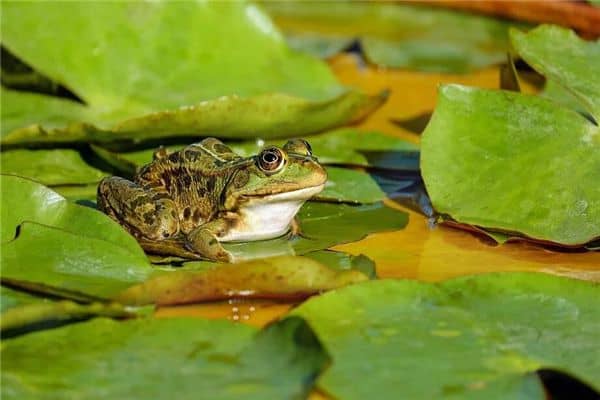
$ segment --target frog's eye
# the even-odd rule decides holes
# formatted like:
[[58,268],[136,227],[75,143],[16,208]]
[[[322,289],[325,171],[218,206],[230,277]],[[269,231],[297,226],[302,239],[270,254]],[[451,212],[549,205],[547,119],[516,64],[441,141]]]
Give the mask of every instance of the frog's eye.
[[285,163],[285,157],[282,151],[276,147],[271,147],[263,150],[258,156],[258,164],[261,169],[266,173],[271,174],[277,172],[282,168]]
[[287,142],[284,146],[284,150],[289,153],[293,153],[302,155],[307,156],[312,156],[312,149],[309,143],[302,139],[292,139]]

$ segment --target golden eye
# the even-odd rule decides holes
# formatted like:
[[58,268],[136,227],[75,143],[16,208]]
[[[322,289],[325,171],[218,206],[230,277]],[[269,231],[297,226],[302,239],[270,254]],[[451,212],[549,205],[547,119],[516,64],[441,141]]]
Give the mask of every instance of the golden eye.
[[284,150],[289,153],[293,153],[302,155],[307,156],[312,156],[312,149],[309,143],[302,139],[292,139],[287,142],[284,146]]
[[277,172],[282,168],[285,163],[285,158],[283,152],[279,149],[275,147],[271,147],[263,150],[258,156],[258,164],[261,169],[265,172],[271,174]]

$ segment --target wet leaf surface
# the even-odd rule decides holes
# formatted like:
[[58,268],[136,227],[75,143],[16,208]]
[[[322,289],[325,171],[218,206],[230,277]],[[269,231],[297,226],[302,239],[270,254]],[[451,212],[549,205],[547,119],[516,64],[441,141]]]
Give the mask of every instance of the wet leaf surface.
[[[200,136],[243,137],[261,135],[267,137],[295,136],[320,131],[360,119],[385,101],[385,96],[368,96],[352,91],[346,91],[338,84],[326,65],[306,55],[289,50],[277,30],[259,8],[249,3],[105,3],[86,4],[71,2],[66,4],[46,3],[9,3],[4,11],[3,45],[19,58],[53,81],[66,87],[85,102],[86,106],[48,96],[10,91],[3,91],[3,146],[13,146],[92,142],[102,143],[123,140],[137,141],[175,136]],[[79,24],[70,19],[70,15],[78,15]],[[228,51],[233,46],[240,51]],[[78,37],[76,42],[67,38]]]
[[437,108],[423,137],[422,152],[422,170],[425,183],[435,209],[440,213],[449,215],[457,221],[495,230],[521,234],[536,239],[572,246],[582,245],[600,236],[600,187],[596,184],[600,179],[600,132],[598,128],[576,112],[560,107],[545,99],[511,92],[483,90],[448,84],[440,89]]
[[130,287],[115,298],[121,303],[133,305],[157,304],[161,306],[223,300],[235,298],[257,298],[299,300],[332,289],[367,280],[368,276],[355,269],[336,270],[308,257],[280,256],[271,258],[249,261],[236,264],[225,264],[209,266],[205,264],[196,265],[201,268],[193,272],[194,265],[189,265],[182,271],[159,272],[152,278],[141,284]]
[[[36,398],[43,399],[78,397],[92,399],[117,398],[149,398],[160,399],[202,397],[206,396],[227,399],[303,398],[307,395],[315,378],[328,362],[328,356],[306,323],[298,318],[278,323],[258,333],[251,327],[224,321],[176,318],[166,319],[132,320],[121,323],[105,319],[98,319],[53,330],[26,335],[3,343],[2,352],[3,398],[10,399]],[[44,354],[44,365],[40,364],[39,354]]]
[[410,5],[361,3],[346,1],[330,3],[292,2],[265,2],[264,6],[274,18],[276,23],[289,37],[289,46],[320,56],[329,57],[335,48],[342,50],[343,38],[359,38],[361,46],[368,60],[380,66],[415,69],[420,71],[451,72],[464,72],[501,62],[508,48],[508,28],[512,23],[481,16],[457,12]]
[[[385,280],[368,282],[332,292],[306,302],[291,314],[305,317],[335,361],[319,380],[320,388],[335,398],[354,399],[370,397],[427,399],[445,397],[489,399],[502,398],[546,399],[538,378],[531,373],[541,368],[550,367],[577,377],[597,390],[600,376],[600,355],[597,343],[600,314],[594,302],[598,289],[596,284],[539,274],[507,273],[460,278],[433,285],[415,281]],[[362,376],[362,385],[354,385],[357,376]]]

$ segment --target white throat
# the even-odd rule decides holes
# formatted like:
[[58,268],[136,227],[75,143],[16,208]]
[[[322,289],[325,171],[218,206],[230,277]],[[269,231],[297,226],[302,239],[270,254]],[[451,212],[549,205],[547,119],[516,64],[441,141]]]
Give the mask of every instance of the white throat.
[[297,213],[304,202],[314,195],[322,191],[324,185],[312,187],[284,193],[266,196],[258,199],[252,200],[240,210],[240,216],[243,222],[238,226],[233,228],[225,235],[218,239],[222,242],[243,241],[252,241],[269,239],[281,236],[287,232],[294,217]]

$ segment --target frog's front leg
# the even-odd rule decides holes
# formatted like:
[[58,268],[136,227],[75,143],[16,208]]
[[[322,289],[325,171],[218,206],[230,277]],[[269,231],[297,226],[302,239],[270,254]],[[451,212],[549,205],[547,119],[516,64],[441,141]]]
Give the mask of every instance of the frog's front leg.
[[227,220],[214,220],[195,229],[188,234],[186,240],[186,246],[189,250],[199,254],[202,256],[212,260],[224,262],[233,262],[233,257],[222,245],[219,241],[219,236],[227,229],[228,225]]
[[98,186],[97,202],[98,208],[107,214],[122,225],[130,232],[136,236],[154,240],[160,240],[173,237],[179,233],[179,221],[175,203],[159,191],[141,186],[135,183],[120,177],[110,177],[102,180]]

